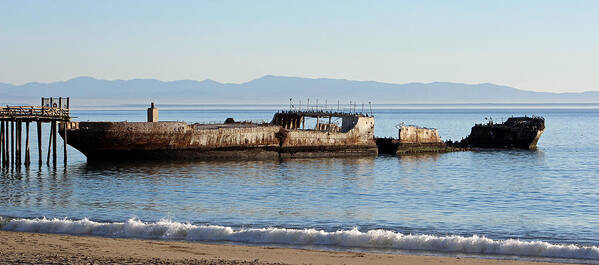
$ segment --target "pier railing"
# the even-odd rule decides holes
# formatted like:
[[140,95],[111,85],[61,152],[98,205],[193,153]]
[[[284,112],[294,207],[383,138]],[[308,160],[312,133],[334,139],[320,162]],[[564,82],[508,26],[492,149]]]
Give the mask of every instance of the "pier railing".
[[29,106],[8,106],[4,107],[0,107],[0,119],[9,119],[32,120],[51,120],[66,121],[70,120],[69,109],[65,109],[53,107]]

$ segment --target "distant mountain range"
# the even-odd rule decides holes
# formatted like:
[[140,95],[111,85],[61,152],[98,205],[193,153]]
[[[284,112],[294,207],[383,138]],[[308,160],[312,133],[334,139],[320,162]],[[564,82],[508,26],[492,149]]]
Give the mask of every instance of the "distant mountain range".
[[268,75],[242,84],[221,83],[211,80],[198,81],[192,80],[183,80],[166,82],[154,79],[104,80],[89,77],[79,77],[66,81],[47,83],[30,83],[19,85],[0,83],[0,105],[29,104],[39,104],[40,97],[71,97],[73,106],[100,105],[142,104],[152,101],[162,104],[195,104],[216,103],[220,104],[253,103],[271,103],[288,104],[291,97],[297,105],[300,98],[305,103],[308,97],[313,105],[317,98],[322,104],[325,100],[334,105],[338,100],[345,104],[354,101],[361,103],[396,103],[400,104],[453,103],[599,103],[599,91],[576,93],[556,93],[528,91],[489,83],[477,84],[450,83],[446,82],[396,84],[369,81],[356,81],[340,79],[287,77]]

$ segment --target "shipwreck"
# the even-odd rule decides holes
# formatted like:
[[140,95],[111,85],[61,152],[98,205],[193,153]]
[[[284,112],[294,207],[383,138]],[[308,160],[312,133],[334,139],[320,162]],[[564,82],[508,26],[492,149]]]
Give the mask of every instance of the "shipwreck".
[[[80,151],[90,160],[107,160],[162,159],[185,160],[220,158],[249,158],[254,159],[277,158],[313,157],[362,156],[376,156],[378,151],[374,136],[374,117],[366,114],[325,111],[282,111],[275,114],[271,122],[266,123],[244,122],[237,122],[232,119],[216,124],[210,124],[158,121],[158,109],[153,106],[148,109],[148,122],[67,122],[62,124],[61,136],[66,129],[69,140],[68,144]],[[316,124],[306,125],[307,118]]]
[[398,138],[375,138],[380,154],[405,155],[420,153],[436,153],[462,151],[484,148],[489,149],[519,149],[534,150],[545,128],[543,117],[512,117],[501,123],[494,123],[492,120],[485,124],[476,124],[472,127],[471,132],[468,136],[460,141],[456,142],[450,140],[443,142],[440,137],[437,129],[426,128],[413,125],[407,125],[401,124],[396,126],[398,129]]
[[476,124],[471,130],[470,135],[458,142],[451,142],[450,145],[463,148],[489,148],[512,149],[525,149],[532,150],[536,149],[537,144],[545,128],[545,121],[543,117],[534,117],[511,117],[502,123],[495,123],[491,120],[485,124]]
[[442,140],[437,129],[421,127],[421,126],[400,124],[395,127],[398,129],[398,138],[376,138],[377,145],[380,153],[382,154],[401,155],[405,155],[421,153],[439,153],[464,150],[464,148],[448,145]]
[[534,149],[545,128],[543,117],[513,117],[502,123],[475,124],[469,136],[458,142],[443,141],[436,129],[401,124],[397,126],[399,138],[375,138],[374,133],[375,118],[371,114],[314,110],[289,110],[275,113],[270,122],[258,122],[236,121],[230,117],[221,123],[192,123],[168,121],[158,121],[158,110],[153,103],[147,111],[147,122],[61,122],[59,132],[63,138],[68,135],[68,144],[80,151],[90,160],[175,160],[230,159],[234,158],[251,159],[321,157],[374,156],[381,154],[405,155],[420,153],[464,151],[475,148]]

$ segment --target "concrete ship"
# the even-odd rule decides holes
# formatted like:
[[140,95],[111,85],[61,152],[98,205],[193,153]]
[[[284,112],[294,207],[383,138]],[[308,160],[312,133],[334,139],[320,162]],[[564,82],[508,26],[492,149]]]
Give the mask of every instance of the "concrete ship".
[[376,138],[376,142],[379,149],[379,153],[383,154],[406,155],[420,153],[437,153],[470,150],[476,148],[511,149],[525,149],[532,150],[536,149],[537,143],[545,129],[544,118],[540,117],[513,117],[508,119],[503,123],[496,124],[491,121],[486,124],[476,124],[472,127],[470,135],[458,142],[447,141],[447,142],[442,141],[436,129],[425,128],[412,125],[398,125],[398,138]]
[[[183,122],[158,122],[158,110],[152,106],[148,111],[148,122],[66,122],[61,126],[65,126],[69,144],[84,154],[88,160],[114,160],[155,159],[190,160],[220,158],[235,158],[254,159],[308,157],[375,156],[378,152],[374,137],[374,117],[364,114],[317,111],[289,111],[276,113],[270,123],[236,122],[230,119],[220,124],[190,124]],[[317,122],[311,129],[306,127],[307,118]],[[64,139],[64,127],[59,132]],[[340,124],[330,121],[333,119],[340,120]]]
[[[222,123],[210,124],[158,121],[158,110],[153,105],[148,110],[148,122],[63,122],[59,131],[62,137],[68,136],[68,144],[80,151],[90,160],[129,160],[150,159],[173,160],[229,159],[233,158],[254,159],[283,158],[357,156],[373,156],[380,154],[407,155],[421,153],[462,151],[474,148],[523,149],[535,149],[538,141],[544,130],[544,119],[539,117],[514,117],[501,124],[490,122],[486,124],[477,124],[473,127],[469,136],[458,142],[442,141],[437,130],[410,125],[398,125],[398,138],[374,138],[374,116],[365,114],[321,111],[284,111],[276,113],[270,123],[236,122],[230,118]],[[306,127],[306,119],[316,121]]]
[[487,148],[516,149],[525,149],[532,150],[536,149],[537,143],[545,129],[544,118],[540,117],[512,117],[501,123],[494,123],[492,120],[485,124],[477,124],[472,128],[469,136],[454,145],[462,147]]
[[407,125],[401,124],[396,126],[398,130],[398,138],[376,138],[377,145],[381,154],[404,155],[423,153],[440,153],[465,150],[466,149],[447,145],[441,138],[437,129],[428,128],[412,125]]

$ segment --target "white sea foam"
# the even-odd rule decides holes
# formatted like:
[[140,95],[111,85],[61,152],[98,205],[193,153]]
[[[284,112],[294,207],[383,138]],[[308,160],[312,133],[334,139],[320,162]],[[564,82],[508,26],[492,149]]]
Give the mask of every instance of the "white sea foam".
[[379,248],[405,250],[417,250],[502,255],[511,255],[539,257],[587,259],[599,259],[599,247],[594,246],[590,247],[573,245],[555,244],[539,241],[523,241],[514,239],[504,240],[494,240],[481,236],[474,235],[470,237],[454,236],[412,235],[386,230],[371,230],[363,233],[357,229],[330,232],[312,229],[258,228],[250,228],[234,229],[230,227],[213,225],[196,225],[165,220],[154,223],[148,223],[135,219],[131,219],[126,222],[103,223],[91,221],[87,219],[77,220],[40,218],[42,219],[12,219],[5,223],[2,229],[12,231],[55,233],[81,235],[92,235],[112,237],[198,241],[228,241],[237,242],[300,245],[317,245],[343,247]]

